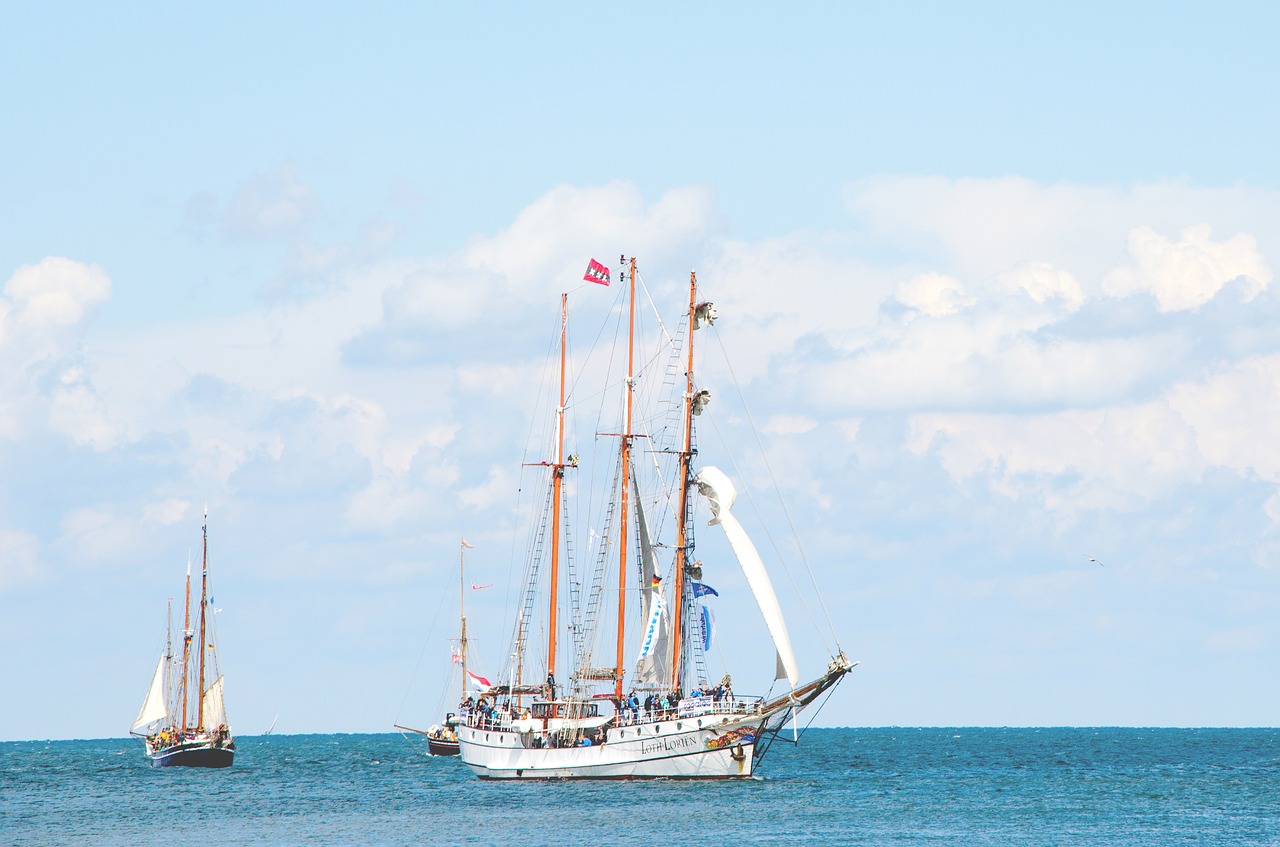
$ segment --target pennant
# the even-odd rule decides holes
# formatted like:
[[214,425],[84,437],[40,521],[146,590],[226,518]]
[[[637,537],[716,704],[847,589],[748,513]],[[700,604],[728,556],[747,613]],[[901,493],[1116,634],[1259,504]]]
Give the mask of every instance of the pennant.
[[489,680],[468,670],[467,675],[472,685],[476,690],[485,691],[492,687]]
[[462,547],[466,548],[470,548],[474,549],[474,545],[470,544],[465,538],[461,538],[461,543]]
[[494,584],[482,585],[477,585],[474,581],[471,585],[472,590],[481,590],[493,587]]
[[591,282],[607,286],[610,285],[610,269],[594,259],[591,259],[587,270],[583,277],[584,281]]
[[713,588],[705,584],[697,582],[691,582],[694,598],[698,598],[706,595],[719,596],[718,592]]

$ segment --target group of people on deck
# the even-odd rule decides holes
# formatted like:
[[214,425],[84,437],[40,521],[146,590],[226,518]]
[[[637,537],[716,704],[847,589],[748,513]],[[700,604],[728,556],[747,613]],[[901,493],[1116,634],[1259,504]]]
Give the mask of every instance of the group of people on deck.
[[[161,750],[181,744],[188,741],[202,738],[202,734],[194,731],[188,731],[172,728],[165,728],[147,738],[153,750]],[[207,733],[212,737],[214,746],[221,747],[227,746],[231,738],[230,728],[224,723]]]
[[[686,698],[677,687],[672,692],[650,693],[642,701],[634,690],[618,704],[618,711],[624,721],[645,722],[652,720],[664,720],[675,716],[681,701]],[[689,693],[688,698],[710,697],[716,703],[734,698],[731,685],[727,680],[716,686],[710,686],[704,683]]]
[[484,696],[480,696],[477,700],[469,696],[461,702],[459,707],[462,721],[483,728],[489,728],[496,727],[504,723],[508,723],[516,717],[509,700],[497,705],[496,700],[492,702]]
[[[649,693],[642,701],[635,690],[615,703],[619,718],[626,723],[638,723],[676,718],[680,702],[686,698],[678,687],[669,692]],[[477,700],[470,696],[460,702],[459,709],[462,722],[482,728],[496,728],[508,725],[519,717],[528,717],[528,713],[518,716],[509,699],[498,704],[495,698],[491,699],[482,695]],[[713,686],[703,683],[688,693],[687,698],[710,698],[715,703],[732,700],[734,696],[730,682],[727,676],[720,684]],[[604,738],[602,732],[598,738],[593,738],[587,743],[603,744]]]

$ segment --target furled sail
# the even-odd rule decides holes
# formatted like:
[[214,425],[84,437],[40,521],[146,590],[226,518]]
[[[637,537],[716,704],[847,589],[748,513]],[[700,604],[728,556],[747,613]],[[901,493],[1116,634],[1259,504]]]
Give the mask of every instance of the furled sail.
[[164,682],[166,657],[161,656],[144,702],[133,725],[132,729],[136,730],[149,724],[168,717],[164,694]]
[[204,693],[202,701],[202,707],[205,727],[216,728],[227,723],[223,695],[224,676],[219,676],[215,681]]
[[776,594],[756,548],[731,512],[737,491],[727,476],[717,468],[708,466],[701,469],[694,478],[699,490],[709,501],[713,515],[710,525],[721,524],[752,590],[775,645],[779,663],[793,689],[799,682],[799,672],[787,629]]
[[636,678],[638,683],[659,686],[669,686],[671,658],[671,645],[668,633],[669,627],[663,624],[667,614],[652,543],[638,488],[633,486],[635,510],[640,546],[642,570],[642,617],[646,622],[642,640],[641,653],[637,663]]

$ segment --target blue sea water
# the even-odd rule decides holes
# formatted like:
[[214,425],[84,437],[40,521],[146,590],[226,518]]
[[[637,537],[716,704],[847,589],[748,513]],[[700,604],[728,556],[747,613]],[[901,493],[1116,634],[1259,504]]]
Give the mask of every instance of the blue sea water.
[[149,768],[137,741],[0,742],[0,845],[309,845],[596,844],[671,847],[729,844],[918,845],[1280,845],[1280,729],[1084,729],[894,728],[808,730],[797,747],[779,742],[767,754],[760,779],[729,783],[637,782],[492,783],[475,780],[456,758],[430,758],[420,738],[393,734],[240,737],[234,768],[219,771]]

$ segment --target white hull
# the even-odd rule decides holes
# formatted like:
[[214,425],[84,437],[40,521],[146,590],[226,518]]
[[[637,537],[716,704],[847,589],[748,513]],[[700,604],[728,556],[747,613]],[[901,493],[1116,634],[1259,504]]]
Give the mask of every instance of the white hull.
[[458,727],[461,760],[482,779],[649,779],[653,778],[694,779],[743,778],[752,776],[755,746],[761,715],[730,716],[721,715],[646,723],[608,730],[606,744],[585,747],[551,748],[530,747],[538,733],[521,733],[512,728]]

